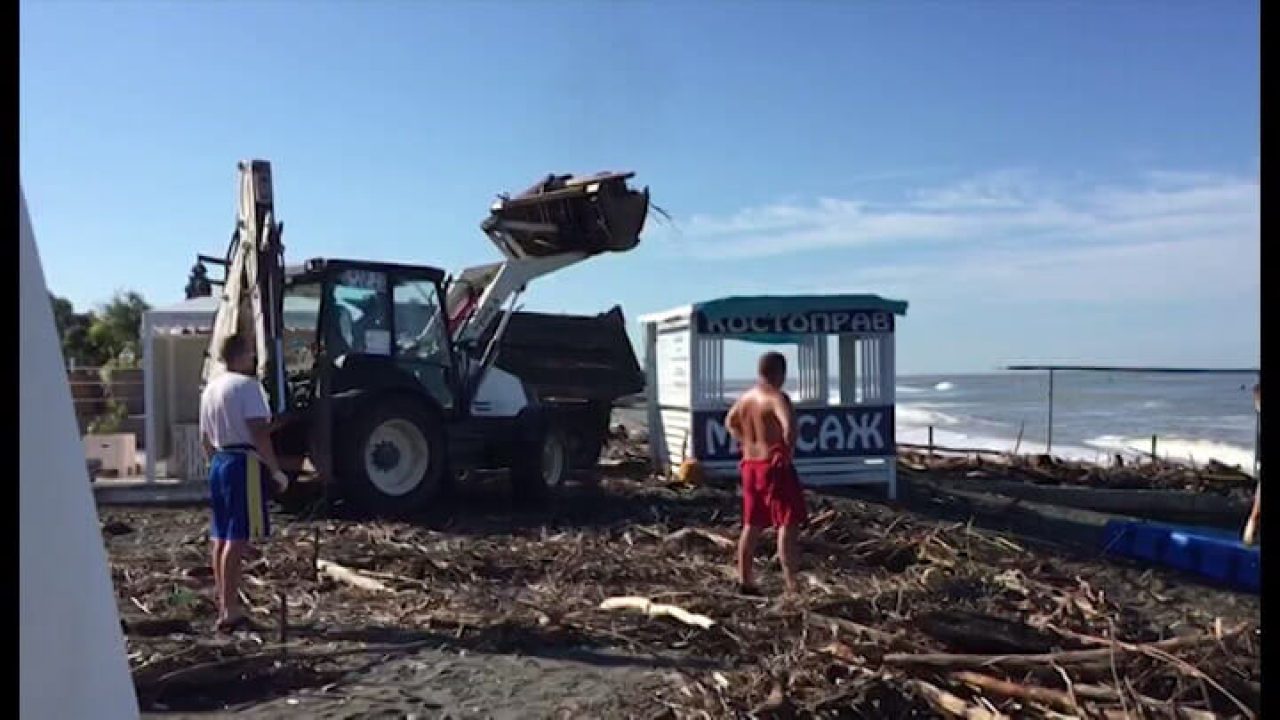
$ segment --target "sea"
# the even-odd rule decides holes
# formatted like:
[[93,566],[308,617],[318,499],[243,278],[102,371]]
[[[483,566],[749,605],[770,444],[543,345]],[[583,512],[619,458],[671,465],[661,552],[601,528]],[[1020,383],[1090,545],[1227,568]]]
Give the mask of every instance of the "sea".
[[[1109,464],[1117,454],[1127,459],[1150,457],[1154,435],[1156,455],[1169,461],[1202,464],[1212,460],[1253,473],[1258,419],[1251,392],[1257,376],[1237,374],[1153,374],[1058,371],[1054,378],[1052,454],[1063,458]],[[986,374],[898,375],[896,391],[896,435],[898,443],[926,445],[931,427],[935,446],[1039,454],[1048,450],[1048,372],[1007,372]],[[750,380],[728,381],[726,389],[735,395],[753,384]],[[829,401],[839,403],[839,390],[833,390]]]

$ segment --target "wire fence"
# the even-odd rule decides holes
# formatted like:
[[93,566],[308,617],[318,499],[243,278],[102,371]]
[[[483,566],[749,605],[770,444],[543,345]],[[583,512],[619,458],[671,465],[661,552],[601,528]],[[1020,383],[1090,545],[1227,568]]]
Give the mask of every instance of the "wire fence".
[[[1010,371],[1039,371],[1048,373],[1046,453],[1051,455],[1053,446],[1055,395],[1055,374],[1061,372],[1084,373],[1123,373],[1189,375],[1239,375],[1252,376],[1255,381],[1255,427],[1253,448],[1252,473],[1256,478],[1260,464],[1260,401],[1257,394],[1257,389],[1260,382],[1260,370],[1256,368],[1186,368],[1162,367],[1058,365],[1016,365],[1005,368]],[[1170,460],[1169,456],[1162,458],[1159,454],[1159,436],[1152,433],[1149,457],[1153,460]],[[932,428],[930,428],[930,445],[932,445]]]

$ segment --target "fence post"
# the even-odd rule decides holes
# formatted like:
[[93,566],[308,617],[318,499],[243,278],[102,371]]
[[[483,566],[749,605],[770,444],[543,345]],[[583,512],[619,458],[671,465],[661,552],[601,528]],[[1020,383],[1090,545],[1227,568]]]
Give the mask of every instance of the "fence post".
[[934,429],[932,425],[928,426],[928,455],[931,460],[934,455]]
[[1260,418],[1260,382],[1254,386],[1255,421],[1255,436],[1253,464],[1253,475],[1256,482],[1259,478],[1260,446],[1261,437]]
[[1053,434],[1053,417],[1054,395],[1054,369],[1049,369],[1049,378],[1048,399],[1049,403],[1046,454],[1051,454]]
[[1154,461],[1158,459],[1157,450],[1157,435],[1153,434],[1151,438],[1151,455]]

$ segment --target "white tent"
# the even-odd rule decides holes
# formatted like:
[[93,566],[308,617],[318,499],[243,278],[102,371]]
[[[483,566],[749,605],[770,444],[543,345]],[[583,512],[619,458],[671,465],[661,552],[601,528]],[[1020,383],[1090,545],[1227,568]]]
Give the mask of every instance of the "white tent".
[[[157,340],[164,342],[167,338],[202,336],[205,343],[212,330],[218,304],[217,297],[198,297],[144,313],[141,330],[143,357],[146,465],[146,481],[154,482],[156,475],[156,461],[160,445],[157,419],[160,414],[159,410],[157,377],[162,372],[157,363]],[[285,298],[285,324],[288,329],[314,330],[317,325],[319,301],[300,297]],[[184,378],[183,383],[192,384],[192,378]],[[184,389],[194,393],[194,387]]]
[[20,718],[100,718],[111,720],[138,717],[138,709],[127,662],[114,595],[71,398],[48,295],[24,197],[20,189],[20,421],[19,587],[20,591]]
[[[195,332],[210,332],[218,304],[218,298],[209,296],[193,298],[162,308],[153,308],[144,314],[143,327],[145,332],[149,324],[151,331],[156,333]],[[307,328],[314,325],[318,308],[318,301],[297,297],[288,297],[285,302],[285,319],[287,327]]]

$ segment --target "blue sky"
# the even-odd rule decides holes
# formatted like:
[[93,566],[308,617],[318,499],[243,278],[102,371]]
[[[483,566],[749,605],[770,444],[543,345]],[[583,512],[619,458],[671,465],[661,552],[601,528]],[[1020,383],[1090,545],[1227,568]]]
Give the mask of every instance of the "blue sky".
[[[697,300],[739,293],[876,292],[912,303],[898,330],[900,372],[979,372],[1018,361],[1254,366],[1259,352],[1259,4],[1234,0],[1157,2],[672,2],[125,2],[109,2],[21,2],[20,170],[50,287],[80,306],[104,302],[115,288],[137,288],[156,305],[178,301],[196,252],[221,253],[233,227],[236,160],[253,156],[273,161],[289,257],[342,256],[425,263],[455,270],[497,257],[477,226],[495,193],[521,189],[544,173],[633,169],[676,223],[653,222],[633,253],[600,258],[538,282],[527,296],[528,308],[595,312],[620,302],[630,318]],[[740,375],[751,359],[741,352],[730,371]]]

